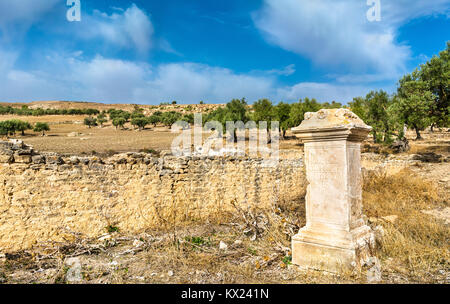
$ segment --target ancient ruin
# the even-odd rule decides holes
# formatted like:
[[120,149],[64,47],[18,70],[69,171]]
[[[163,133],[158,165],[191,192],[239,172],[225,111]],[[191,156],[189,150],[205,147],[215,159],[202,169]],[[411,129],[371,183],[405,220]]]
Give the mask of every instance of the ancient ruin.
[[370,256],[370,247],[373,242],[373,236],[370,228],[364,222],[362,215],[362,200],[360,150],[361,143],[367,136],[371,129],[353,113],[346,109],[330,109],[312,113],[305,113],[305,119],[299,127],[293,129],[294,134],[305,143],[305,162],[307,179],[309,183],[307,190],[306,203],[306,215],[307,225],[292,239],[293,255],[293,263],[301,266],[334,272],[346,268],[351,268],[359,265],[361,260]]
[[255,207],[269,209],[277,199],[291,200],[302,195],[304,181],[303,162],[297,158],[282,158],[275,167],[263,166],[263,159],[244,157],[214,157],[210,156],[176,157],[169,153],[158,156],[147,153],[128,152],[105,158],[94,156],[65,156],[55,153],[39,152],[19,140],[0,141],[0,232],[0,249],[10,251],[25,250],[42,243],[50,243],[64,240],[72,233],[81,233],[87,237],[99,237],[108,225],[117,226],[122,232],[137,233],[149,228],[159,227],[168,219],[179,223],[186,219],[205,221],[236,211],[234,205],[244,209]]

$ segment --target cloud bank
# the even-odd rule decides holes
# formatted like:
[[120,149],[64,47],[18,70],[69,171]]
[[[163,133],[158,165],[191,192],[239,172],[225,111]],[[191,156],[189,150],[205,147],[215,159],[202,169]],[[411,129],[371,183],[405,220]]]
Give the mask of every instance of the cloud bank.
[[141,54],[145,56],[153,46],[153,40],[154,28],[149,15],[143,10],[132,4],[127,10],[118,10],[110,15],[95,9],[92,15],[87,15],[80,24],[84,28],[76,30],[75,34],[82,38],[87,40],[100,39],[115,46],[122,48],[136,49]]
[[320,67],[324,67],[345,74],[361,75],[365,79],[372,78],[385,79],[396,79],[406,71],[406,67],[411,55],[409,47],[398,42],[396,38],[399,27],[404,23],[414,18],[438,14],[448,14],[450,1],[444,0],[423,1],[419,0],[409,0],[381,1],[382,22],[369,22],[366,17],[366,13],[369,8],[364,0],[265,0],[261,9],[253,13],[252,17],[255,25],[267,41],[288,51],[304,56]]

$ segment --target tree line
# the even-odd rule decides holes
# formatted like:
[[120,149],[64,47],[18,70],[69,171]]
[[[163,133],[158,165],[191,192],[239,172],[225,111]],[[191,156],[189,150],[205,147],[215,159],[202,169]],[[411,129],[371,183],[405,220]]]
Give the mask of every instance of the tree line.
[[34,124],[34,126],[27,122],[16,119],[11,119],[13,120],[0,121],[0,135],[8,137],[9,136],[14,136],[17,132],[21,132],[22,136],[24,136],[26,130],[32,130],[36,132],[42,132],[43,137],[45,135],[45,131],[49,131],[50,129],[49,125],[46,123],[38,122]]
[[140,130],[144,130],[146,126],[151,125],[154,127],[158,124],[162,124],[168,127],[172,126],[176,121],[185,121],[191,124],[194,124],[194,113],[184,114],[174,111],[164,112],[158,111],[149,116],[145,116],[142,109],[137,106],[136,105],[134,111],[130,112],[124,110],[112,109],[99,113],[96,117],[90,116],[86,118],[83,123],[89,127],[98,126],[98,125],[103,126],[104,123],[110,121],[114,127],[124,129],[124,124],[129,123]]
[[44,109],[40,108],[34,109],[30,109],[28,106],[24,105],[20,108],[16,108],[9,106],[0,106],[0,115],[8,115],[29,116],[33,116],[56,115],[96,115],[100,113],[100,110],[90,108],[86,109]]
[[[415,130],[417,139],[422,139],[420,132],[430,125],[432,132],[435,127],[450,127],[450,105],[449,100],[450,68],[449,61],[450,53],[450,42],[447,42],[447,48],[431,59],[417,68],[411,73],[404,76],[399,80],[397,92],[391,95],[382,90],[369,92],[365,97],[356,97],[346,106],[356,114],[367,124],[373,127],[372,135],[375,143],[391,143],[395,137],[403,139],[405,135],[404,130],[405,125]],[[226,121],[241,121],[245,123],[251,120],[256,122],[263,121],[278,121],[283,137],[288,129],[300,125],[304,118],[304,114],[308,112],[316,112],[321,109],[340,108],[344,106],[334,101],[330,103],[321,103],[314,99],[304,98],[293,104],[281,102],[275,105],[269,99],[261,99],[254,103],[250,108],[244,99],[235,99],[228,103],[224,108],[220,108],[206,115],[203,121],[219,121],[225,126]]]

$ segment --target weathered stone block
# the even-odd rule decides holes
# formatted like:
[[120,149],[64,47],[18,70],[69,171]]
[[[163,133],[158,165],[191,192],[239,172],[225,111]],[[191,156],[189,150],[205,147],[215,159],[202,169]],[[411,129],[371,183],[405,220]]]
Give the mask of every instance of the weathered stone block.
[[14,158],[13,155],[4,154],[0,154],[0,163],[12,163],[14,162]]
[[45,164],[45,157],[41,155],[34,155],[36,156],[32,156],[32,163],[35,164]]
[[57,155],[48,155],[47,154],[46,159],[47,164],[54,164],[59,165],[64,164],[64,162],[61,156]]
[[370,246],[374,244],[374,237],[370,227],[365,225],[362,212],[362,181],[360,159],[361,142],[366,138],[371,129],[354,114],[346,109],[321,110],[316,113],[305,113],[305,119],[299,127],[292,129],[296,136],[305,142],[305,164],[308,183],[306,201],[306,213],[307,225],[292,239],[293,255],[293,263],[305,267],[335,272],[345,268],[352,268],[358,265],[361,258],[365,260],[370,254]]
[[14,157],[14,161],[17,163],[21,163],[28,164],[32,162],[32,160],[31,155],[21,155],[15,154]]

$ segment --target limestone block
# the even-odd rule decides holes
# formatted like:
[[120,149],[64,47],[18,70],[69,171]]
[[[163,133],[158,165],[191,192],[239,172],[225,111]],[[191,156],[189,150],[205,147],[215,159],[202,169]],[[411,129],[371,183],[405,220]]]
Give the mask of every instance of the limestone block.
[[0,163],[12,163],[14,162],[14,158],[13,155],[4,154],[0,154]]
[[299,127],[293,129],[294,134],[305,143],[305,155],[304,159],[308,184],[306,200],[306,217],[307,223],[293,239],[292,243],[293,251],[293,263],[305,267],[329,271],[338,272],[344,268],[352,268],[358,265],[360,258],[369,255],[370,247],[374,242],[373,233],[363,220],[362,207],[362,182],[360,158],[360,144],[367,136],[371,128],[350,111],[346,109],[328,109],[313,113],[305,113],[305,119]]
[[45,164],[45,157],[40,155],[34,155],[36,156],[32,156],[32,163],[35,164]]
[[32,162],[32,158],[31,155],[20,155],[16,153],[14,156],[14,159],[16,163],[23,163],[28,164]]

